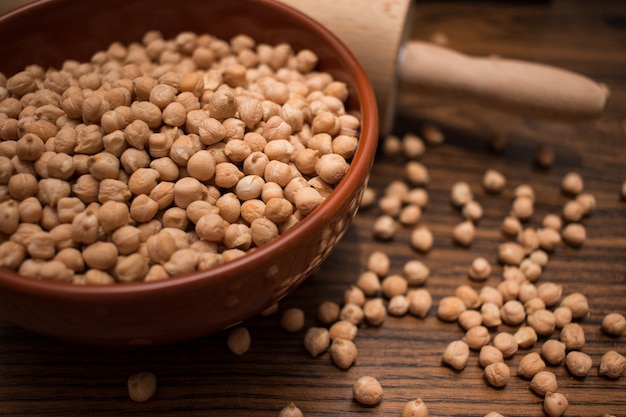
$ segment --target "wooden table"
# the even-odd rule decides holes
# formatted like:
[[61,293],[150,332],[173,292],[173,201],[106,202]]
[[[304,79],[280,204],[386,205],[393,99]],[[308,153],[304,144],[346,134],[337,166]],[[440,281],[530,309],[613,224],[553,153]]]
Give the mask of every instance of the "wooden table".
[[[569,398],[568,416],[626,415],[626,376],[612,381],[598,375],[597,368],[602,353],[613,348],[626,356],[626,335],[617,338],[604,335],[599,328],[602,317],[613,310],[626,315],[626,202],[620,199],[620,186],[626,178],[626,4],[620,1],[557,0],[548,2],[420,1],[412,37],[429,40],[435,32],[446,35],[452,48],[473,55],[492,54],[547,63],[577,71],[610,86],[612,93],[604,116],[595,122],[568,124],[527,119],[484,110],[466,104],[403,98],[403,112],[398,118],[395,134],[418,133],[425,123],[437,124],[445,134],[445,144],[428,148],[422,162],[428,167],[431,179],[427,187],[431,199],[421,221],[435,233],[434,249],[425,256],[409,248],[409,229],[401,229],[390,243],[375,241],[371,229],[379,210],[375,207],[361,211],[335,251],[318,272],[280,303],[280,312],[293,306],[304,309],[307,327],[316,325],[315,312],[322,300],[341,302],[343,291],[358,278],[370,253],[380,249],[390,255],[392,272],[399,272],[407,259],[420,259],[432,269],[426,286],[435,302],[427,318],[388,318],[381,327],[361,326],[356,341],[359,352],[357,364],[348,370],[337,369],[326,354],[312,359],[303,347],[303,332],[289,333],[279,327],[280,314],[254,318],[245,324],[253,337],[250,351],[237,357],[226,346],[227,331],[186,343],[136,350],[108,350],[66,344],[36,335],[0,319],[0,415],[13,416],[135,415],[156,416],[273,416],[293,400],[307,416],[352,415],[399,416],[404,402],[421,396],[433,416],[482,416],[493,410],[507,416],[543,416],[542,400],[528,389],[529,381],[517,376],[517,363],[526,352],[537,351],[545,338],[506,361],[513,373],[505,389],[488,387],[474,351],[465,370],[456,373],[440,363],[445,345],[464,336],[459,326],[436,319],[437,302],[461,284],[473,284],[467,277],[467,268],[474,257],[485,256],[495,267],[487,285],[499,283],[501,268],[496,261],[496,246],[505,239],[499,232],[501,220],[509,211],[514,186],[529,183],[537,194],[536,212],[527,225],[536,227],[546,213],[559,213],[567,198],[559,190],[561,178],[571,170],[582,174],[586,190],[597,198],[597,209],[585,222],[589,236],[581,248],[560,247],[553,255],[539,282],[562,283],[564,294],[579,291],[587,295],[592,311],[581,321],[587,340],[583,350],[593,358],[594,367],[585,379],[572,377],[563,365],[549,368],[558,376],[559,390]],[[449,203],[450,186],[459,179],[470,183],[485,212],[478,224],[475,242],[467,249],[452,243],[451,232],[461,214]],[[129,400],[126,386],[127,376],[136,371],[152,371],[159,379],[155,397],[142,405]],[[352,401],[352,385],[362,375],[376,376],[385,389],[382,404],[369,409]],[[403,179],[403,159],[386,157],[381,151],[372,171],[371,185],[381,194],[390,181]],[[496,168],[508,178],[507,187],[501,195],[487,195],[479,185],[486,168]],[[540,144],[554,149],[556,158],[551,169],[539,169],[532,162]],[[494,135],[508,138],[505,150],[496,153],[489,149]],[[512,331],[504,325],[497,331]]]

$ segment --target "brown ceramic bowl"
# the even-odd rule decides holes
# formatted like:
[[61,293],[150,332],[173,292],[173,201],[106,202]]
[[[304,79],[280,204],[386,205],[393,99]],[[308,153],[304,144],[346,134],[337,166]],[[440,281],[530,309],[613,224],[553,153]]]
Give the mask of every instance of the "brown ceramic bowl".
[[348,172],[325,202],[303,221],[274,241],[238,259],[209,270],[175,277],[163,281],[94,287],[43,281],[20,276],[7,270],[0,271],[0,315],[15,323],[38,333],[73,342],[106,346],[120,346],[171,343],[201,337],[250,318],[288,294],[319,266],[344,234],[356,212],[374,158],[378,135],[378,122],[374,95],[366,75],[355,58],[341,42],[318,23],[285,5],[268,0],[131,0],[40,0],[0,16],[0,71],[9,76],[30,64],[59,67],[65,59],[88,60],[94,52],[104,49],[113,41],[128,43],[139,40],[147,30],[158,29],[169,39],[182,31],[213,34],[226,40],[239,33],[246,33],[258,41],[268,43],[289,42],[295,49],[308,48],[316,52],[320,58],[319,69],[330,72],[335,78],[347,82],[350,90],[348,109],[361,114],[362,126],[359,146]]

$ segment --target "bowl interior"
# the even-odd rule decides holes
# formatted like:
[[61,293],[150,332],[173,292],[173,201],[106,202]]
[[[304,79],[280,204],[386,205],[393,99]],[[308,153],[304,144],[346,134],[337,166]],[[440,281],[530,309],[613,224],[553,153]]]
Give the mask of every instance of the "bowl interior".
[[[140,41],[145,31],[158,29],[168,39],[183,31],[212,34],[226,40],[240,33],[248,34],[258,42],[273,44],[287,42],[296,49],[309,48],[319,56],[319,69],[348,84],[350,96],[347,108],[361,117],[362,123],[359,147],[348,172],[327,200],[301,223],[277,239],[239,259],[205,271],[173,277],[165,281],[94,287],[26,279],[8,271],[0,271],[0,314],[19,324],[42,333],[68,339],[99,343],[105,340],[114,343],[138,336],[133,334],[148,320],[156,302],[166,308],[182,310],[189,317],[193,316],[193,294],[212,293],[215,301],[223,296],[222,289],[236,286],[238,277],[248,277],[277,268],[276,259],[283,259],[276,274],[284,275],[285,279],[271,281],[252,287],[245,304],[237,303],[237,314],[225,310],[223,304],[213,309],[207,303],[202,314],[213,314],[213,320],[203,319],[195,323],[180,325],[185,315],[172,315],[140,336],[156,342],[182,340],[210,332],[250,317],[291,291],[321,262],[345,230],[354,213],[375,153],[378,131],[375,99],[367,77],[357,61],[341,42],[316,22],[283,4],[269,0],[239,0],[235,2],[196,0],[117,0],[101,1],[41,0],[0,16],[0,36],[11,41],[0,44],[0,56],[12,58],[0,60],[0,71],[9,76],[31,64],[58,68],[66,58],[87,62],[95,52],[105,49],[114,41],[126,44]],[[89,336],[67,334],[89,325],[88,319],[75,316],[82,311],[103,315],[110,319],[109,327],[90,324]],[[318,244],[323,231],[334,236],[324,236],[333,243],[320,254],[309,253],[311,244]],[[61,330],[51,317],[41,324],[42,316],[51,316],[72,325]],[[127,323],[129,314],[136,314],[136,324],[119,326],[120,322]],[[113,324],[121,327],[119,334],[97,335],[111,331]]]

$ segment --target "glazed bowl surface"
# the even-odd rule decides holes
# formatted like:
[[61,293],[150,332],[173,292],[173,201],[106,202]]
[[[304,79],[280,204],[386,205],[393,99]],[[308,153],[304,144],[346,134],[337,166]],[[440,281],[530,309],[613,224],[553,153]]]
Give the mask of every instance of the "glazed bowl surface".
[[247,34],[257,41],[273,45],[286,41],[296,50],[308,48],[319,56],[319,70],[328,72],[348,85],[350,94],[345,108],[361,118],[359,145],[347,173],[324,202],[301,222],[273,241],[237,259],[206,270],[172,277],[161,281],[94,286],[45,281],[21,276],[8,270],[0,270],[0,316],[37,333],[72,342],[104,346],[129,346],[172,343],[201,337],[247,320],[287,295],[320,266],[348,228],[357,210],[375,154],[378,137],[378,121],[374,94],[366,75],[357,60],[339,40],[318,23],[284,4],[267,0],[239,0],[230,2],[218,0],[80,0],[39,0],[0,16],[0,39],[11,40],[0,44],[0,72],[10,76],[31,64],[59,68],[65,60],[88,61],[95,52],[106,49],[113,41],[127,44],[140,41],[148,30],[158,30],[168,39],[184,31],[213,35],[226,40],[238,34]]

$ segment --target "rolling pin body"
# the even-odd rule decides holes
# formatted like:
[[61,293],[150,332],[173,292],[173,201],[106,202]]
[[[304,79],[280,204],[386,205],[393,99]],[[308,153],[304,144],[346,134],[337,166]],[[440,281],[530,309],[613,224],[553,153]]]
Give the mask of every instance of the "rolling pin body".
[[360,62],[369,78],[377,98],[382,136],[391,132],[394,117],[398,91],[409,91],[413,94],[432,94],[460,101],[473,101],[481,105],[522,115],[548,119],[574,121],[591,119],[601,116],[608,96],[608,88],[574,72],[542,64],[491,57],[471,57],[443,47],[423,42],[409,41],[410,24],[413,20],[413,2],[409,0],[375,0],[364,2],[360,0],[280,0],[312,17],[330,30],[345,43]]

